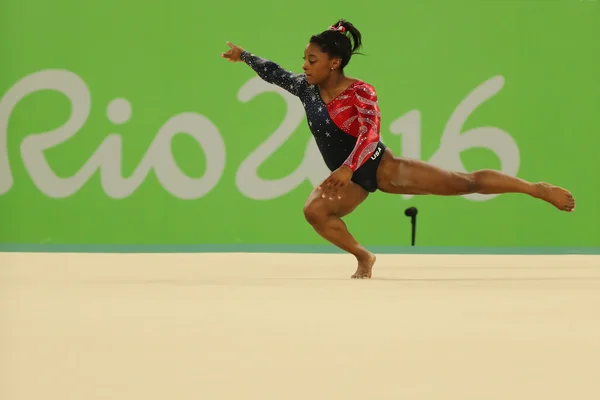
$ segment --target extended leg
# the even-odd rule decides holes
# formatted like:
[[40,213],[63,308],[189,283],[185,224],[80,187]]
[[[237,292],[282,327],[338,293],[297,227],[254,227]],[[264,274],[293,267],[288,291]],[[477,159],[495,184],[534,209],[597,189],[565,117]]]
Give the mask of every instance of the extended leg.
[[378,185],[381,191],[389,193],[409,194],[458,195],[474,193],[487,194],[522,193],[545,201],[564,211],[573,211],[575,207],[575,201],[571,193],[564,189],[544,182],[533,183],[492,170],[481,170],[470,173],[462,173],[447,171],[419,160],[410,160],[394,157],[390,150],[386,149],[378,171]]
[[321,189],[315,188],[308,199],[304,207],[304,214],[307,220],[313,227],[318,234],[336,246],[354,255],[358,262],[358,267],[356,273],[351,277],[359,279],[371,277],[371,273],[376,257],[362,246],[355,239],[349,232],[345,224],[341,218],[351,212],[361,203],[365,200],[368,194],[364,189],[352,182],[342,191],[342,198],[330,200],[326,198],[321,198]]

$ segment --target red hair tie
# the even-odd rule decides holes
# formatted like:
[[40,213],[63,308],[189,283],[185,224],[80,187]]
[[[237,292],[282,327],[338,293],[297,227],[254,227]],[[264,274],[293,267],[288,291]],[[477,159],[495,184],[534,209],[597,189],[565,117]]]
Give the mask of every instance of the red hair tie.
[[344,33],[345,31],[345,27],[341,25],[337,25],[339,26],[331,26],[330,25],[329,30],[332,30]]

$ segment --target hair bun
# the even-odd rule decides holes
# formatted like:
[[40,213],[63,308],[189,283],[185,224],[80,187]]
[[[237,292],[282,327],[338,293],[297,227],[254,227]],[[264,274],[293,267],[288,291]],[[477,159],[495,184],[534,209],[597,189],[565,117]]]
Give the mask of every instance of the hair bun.
[[362,45],[362,36],[359,30],[351,23],[344,19],[339,19],[336,23],[330,26],[319,34],[311,36],[310,42],[318,45],[323,52],[327,53],[331,57],[337,57],[341,58],[341,68],[343,69],[349,62],[353,54],[358,54],[357,51]]
[[337,24],[339,25],[333,25],[328,28],[330,30],[336,31],[344,33],[346,30],[346,28],[340,23]]

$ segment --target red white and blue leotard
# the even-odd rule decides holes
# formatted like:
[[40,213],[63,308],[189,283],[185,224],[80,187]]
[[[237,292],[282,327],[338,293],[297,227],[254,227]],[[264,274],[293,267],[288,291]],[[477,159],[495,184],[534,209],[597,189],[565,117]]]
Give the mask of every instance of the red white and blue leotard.
[[327,167],[332,171],[346,164],[353,172],[352,180],[371,193],[377,189],[376,172],[385,147],[380,138],[380,111],[378,106],[376,92],[372,86],[360,80],[356,81],[329,103],[325,104],[316,85],[309,85],[304,74],[296,74],[286,70],[273,62],[244,51],[241,58],[247,64],[265,81],[279,86],[300,99],[304,107],[310,129]]

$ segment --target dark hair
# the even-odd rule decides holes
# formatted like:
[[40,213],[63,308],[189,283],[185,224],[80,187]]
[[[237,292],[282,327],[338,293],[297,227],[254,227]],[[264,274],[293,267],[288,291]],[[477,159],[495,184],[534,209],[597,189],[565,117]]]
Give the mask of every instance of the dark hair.
[[362,39],[360,31],[352,24],[341,18],[338,22],[319,34],[311,36],[310,43],[314,43],[320,47],[322,51],[328,54],[332,57],[337,57],[341,58],[341,70],[349,63],[350,59],[353,54],[361,54],[356,51],[362,46]]

